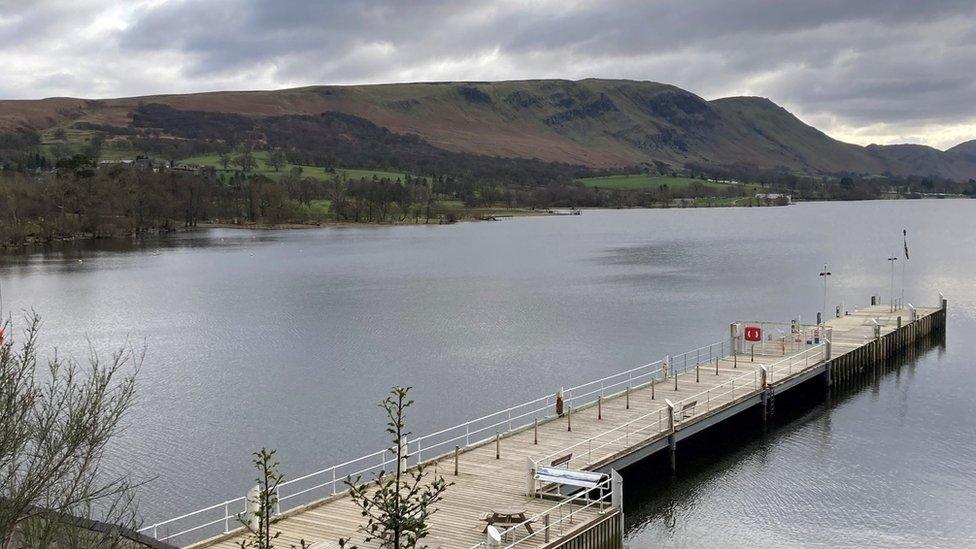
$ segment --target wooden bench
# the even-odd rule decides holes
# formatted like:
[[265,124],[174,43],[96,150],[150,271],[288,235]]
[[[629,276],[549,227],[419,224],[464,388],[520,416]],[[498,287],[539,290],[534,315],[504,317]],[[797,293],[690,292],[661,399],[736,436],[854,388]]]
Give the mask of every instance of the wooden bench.
[[482,520],[487,524],[482,532],[487,532],[488,525],[504,525],[511,526],[523,524],[530,535],[535,533],[531,525],[532,522],[526,518],[526,512],[523,510],[507,510],[497,511],[493,510],[484,514]]
[[[573,457],[573,452],[565,455],[558,457],[554,459],[550,462],[550,467],[556,468],[567,464],[571,461]],[[546,489],[544,486],[540,492],[541,493],[546,493]],[[553,484],[551,487],[555,487],[558,488],[558,485]]]
[[555,467],[569,463],[573,459],[573,454],[569,452],[569,454],[559,457],[551,461],[550,466]]
[[693,400],[683,404],[681,410],[681,420],[686,419],[695,415],[695,408],[698,400]]

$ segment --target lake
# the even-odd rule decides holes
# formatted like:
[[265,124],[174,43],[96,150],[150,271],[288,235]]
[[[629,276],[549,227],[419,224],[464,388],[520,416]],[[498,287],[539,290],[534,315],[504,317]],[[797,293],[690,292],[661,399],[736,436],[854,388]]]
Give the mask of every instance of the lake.
[[[628,535],[630,547],[865,546],[959,546],[976,544],[976,368],[966,341],[976,333],[976,200],[928,200],[801,204],[782,208],[685,209],[589,211],[580,216],[533,217],[446,226],[363,227],[276,231],[209,229],[141,242],[79,242],[36,253],[4,255],[2,261],[3,313],[18,322],[31,307],[42,316],[44,347],[84,360],[89,344],[103,356],[127,342],[147,351],[138,379],[138,403],[108,459],[109,469],[149,481],[141,492],[141,509],[148,523],[241,495],[252,483],[249,454],[263,446],[276,448],[290,478],[385,447],[383,415],[377,404],[393,384],[414,386],[410,429],[424,433],[569,386],[727,337],[728,323],[736,319],[813,320],[823,303],[822,266],[830,264],[829,304],[864,305],[873,293],[889,296],[889,255],[901,255],[901,229],[908,228],[912,256],[904,272],[905,299],[916,304],[936,305],[939,289],[949,300],[946,342],[871,384],[781,415],[774,426],[741,444],[706,450],[673,478],[627,476]],[[895,269],[895,294],[902,294],[902,259]]]

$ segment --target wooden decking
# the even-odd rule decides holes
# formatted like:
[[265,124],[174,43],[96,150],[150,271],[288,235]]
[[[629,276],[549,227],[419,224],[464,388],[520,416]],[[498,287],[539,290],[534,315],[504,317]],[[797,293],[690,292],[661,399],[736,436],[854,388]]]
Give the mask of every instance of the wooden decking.
[[[555,502],[525,496],[527,459],[539,460],[572,452],[571,469],[595,469],[650,443],[669,437],[667,400],[680,404],[695,400],[694,411],[675,423],[675,431],[718,413],[760,393],[760,365],[778,365],[771,375],[774,386],[814,368],[823,368],[824,361],[815,347],[805,346],[792,353],[780,345],[766,344],[764,353],[758,349],[753,361],[748,354],[722,358],[677,375],[677,390],[673,378],[604,397],[601,404],[571,411],[570,417],[554,418],[539,422],[537,445],[533,428],[502,435],[498,459],[494,441],[460,453],[459,474],[455,477],[453,456],[443,457],[428,469],[452,483],[432,520],[428,546],[466,549],[484,540],[482,515],[491,510],[524,510],[529,516],[547,511]],[[301,538],[310,543],[334,542],[341,537],[351,537],[363,548],[362,536],[355,533],[363,519],[351,500],[341,495],[292,511],[276,527],[282,534],[278,546],[297,545]],[[907,325],[911,314],[905,309],[890,311],[888,306],[873,306],[827,322],[832,331],[832,358],[858,350],[875,339],[874,318],[880,324],[882,336],[896,329],[899,315]],[[572,524],[550,531],[552,541],[599,516],[596,508],[579,513]],[[196,545],[200,547],[236,548],[241,536],[232,534]],[[546,545],[541,534],[518,545],[535,549]],[[919,318],[934,312],[937,308],[918,308]],[[783,362],[791,356],[799,359]],[[541,531],[541,521],[534,526]]]

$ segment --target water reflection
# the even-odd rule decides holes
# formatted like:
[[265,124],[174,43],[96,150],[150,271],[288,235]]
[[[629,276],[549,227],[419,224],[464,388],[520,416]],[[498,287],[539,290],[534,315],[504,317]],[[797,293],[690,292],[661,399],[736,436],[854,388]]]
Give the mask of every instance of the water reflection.
[[[819,378],[803,385],[797,391],[776,396],[775,417],[765,425],[757,408],[723,427],[679,444],[679,472],[672,474],[663,455],[624,471],[628,539],[630,547],[856,546],[863,547],[913,546],[924,538],[929,546],[962,546],[973,539],[972,523],[951,526],[951,516],[933,517],[939,527],[926,531],[917,530],[919,507],[895,508],[886,496],[899,490],[916,491],[917,473],[912,462],[918,452],[927,452],[911,443],[917,429],[931,428],[909,414],[916,402],[918,385],[926,383],[925,368],[945,366],[946,334],[934,334],[906,349],[904,353],[826,389]],[[865,456],[864,451],[886,435],[909,444],[882,443],[901,450]],[[954,439],[940,445],[945,453],[957,454],[964,440]]]

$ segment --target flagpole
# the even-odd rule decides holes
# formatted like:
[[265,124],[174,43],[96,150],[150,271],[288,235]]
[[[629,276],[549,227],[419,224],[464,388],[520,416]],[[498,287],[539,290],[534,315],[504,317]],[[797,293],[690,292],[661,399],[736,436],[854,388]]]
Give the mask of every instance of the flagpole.
[[905,286],[905,272],[906,268],[907,260],[902,263],[901,283],[901,300],[902,306],[904,306]]
[[893,292],[894,270],[894,263],[898,258],[895,256],[891,256],[887,259],[891,265],[890,288],[890,305],[892,312],[894,309],[894,296]]
[[904,303],[905,285],[906,265],[909,259],[909,253],[907,243],[907,229],[903,229],[903,242],[904,260],[905,260],[902,264],[902,270],[901,283],[902,281],[901,298],[902,304]]

